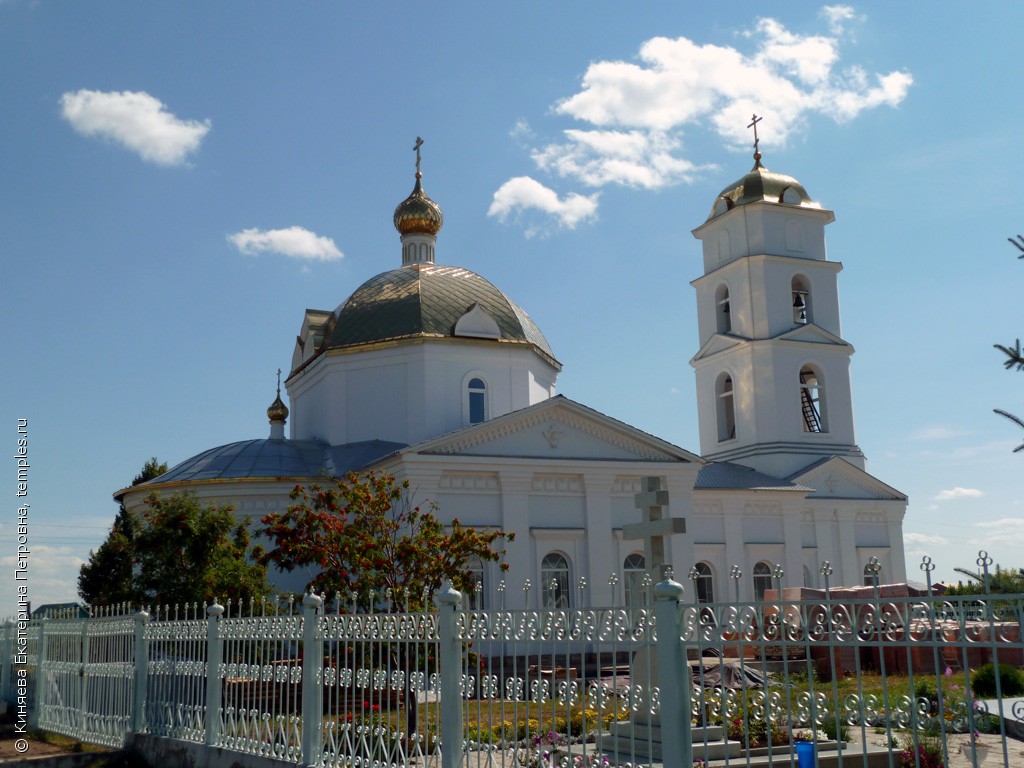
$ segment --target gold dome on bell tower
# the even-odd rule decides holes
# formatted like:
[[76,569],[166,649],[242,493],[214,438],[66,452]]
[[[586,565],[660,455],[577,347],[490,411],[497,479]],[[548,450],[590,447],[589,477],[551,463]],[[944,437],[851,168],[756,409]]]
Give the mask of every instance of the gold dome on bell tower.
[[424,141],[418,136],[414,148],[417,154],[416,165],[415,185],[411,194],[396,207],[393,218],[395,228],[402,236],[411,235],[424,235],[435,236],[443,225],[443,214],[439,205],[425,194],[422,187],[421,159],[420,148]]

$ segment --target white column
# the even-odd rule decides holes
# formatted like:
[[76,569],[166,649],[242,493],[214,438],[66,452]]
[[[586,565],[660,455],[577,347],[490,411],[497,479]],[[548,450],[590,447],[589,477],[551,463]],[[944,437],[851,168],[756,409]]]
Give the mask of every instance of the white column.
[[539,577],[530,529],[530,519],[529,502],[533,473],[528,471],[502,471],[500,475],[502,528],[506,531],[515,531],[515,540],[506,544],[506,561],[510,568],[503,576],[506,582],[505,605],[506,609],[521,609],[529,607],[524,602],[523,584],[525,579],[531,579],[530,601],[536,606],[540,587]]
[[611,572],[619,572],[622,564],[617,562],[616,542],[612,534],[611,501],[612,476],[605,472],[585,472],[583,476],[585,493],[585,509],[587,568],[587,604],[580,607],[607,606],[612,605],[612,592],[607,578]]
[[745,505],[741,499],[727,498],[722,501],[725,541],[725,572],[719,575],[716,589],[721,596],[715,599],[722,601],[731,601],[735,599],[734,582],[730,575],[732,566],[737,565],[744,575],[740,580],[740,600],[752,600],[750,564],[746,562],[745,543],[743,528]]
[[902,524],[903,511],[900,511],[897,519],[892,519],[894,513],[890,512],[887,525],[890,551],[890,560],[892,572],[887,580],[892,583],[908,580],[903,537]]
[[801,512],[798,507],[791,505],[783,505],[783,525],[785,548],[784,560],[785,576],[783,580],[783,587],[801,587],[803,583],[803,561],[801,519]]
[[857,554],[856,527],[854,518],[855,512],[851,510],[838,510],[838,525],[841,567],[842,581],[842,586],[857,586],[863,584],[863,575]]
[[816,509],[813,511],[817,552],[816,574],[815,579],[819,587],[824,588],[823,578],[817,572],[823,561],[828,561],[832,566],[835,573],[841,573],[833,544],[833,525],[835,521],[833,517],[834,512],[820,509]]
[[[670,502],[666,516],[685,519],[693,514],[693,486],[696,480],[697,470],[695,466],[690,472],[676,474],[670,473],[666,479]],[[690,584],[687,573],[696,562],[696,556],[693,544],[692,526],[688,531],[668,538],[667,548],[671,553],[668,561],[674,569],[674,581]]]

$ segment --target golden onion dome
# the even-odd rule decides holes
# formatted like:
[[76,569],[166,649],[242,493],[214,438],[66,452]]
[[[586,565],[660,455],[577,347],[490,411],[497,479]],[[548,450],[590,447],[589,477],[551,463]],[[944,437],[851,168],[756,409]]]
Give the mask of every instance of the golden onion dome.
[[280,383],[281,371],[279,368],[277,373],[278,379],[276,397],[274,401],[267,409],[267,414],[270,422],[285,422],[289,414],[289,410],[280,397]]
[[277,397],[267,410],[268,417],[271,422],[278,421],[285,421],[289,414],[289,410],[280,398],[280,394],[278,393]]
[[421,180],[422,174],[417,172],[415,186],[411,194],[396,207],[393,218],[395,228],[401,235],[414,234],[436,235],[443,225],[443,214],[439,205],[425,194],[422,188]]

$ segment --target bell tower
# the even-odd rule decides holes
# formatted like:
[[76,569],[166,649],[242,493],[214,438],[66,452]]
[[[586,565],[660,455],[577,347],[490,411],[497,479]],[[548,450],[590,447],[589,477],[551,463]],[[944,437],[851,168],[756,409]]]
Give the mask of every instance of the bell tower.
[[837,276],[843,265],[826,258],[824,227],[836,217],[813,200],[797,179],[765,169],[757,145],[755,117],[754,169],[718,194],[708,219],[692,233],[702,242],[704,274],[691,283],[696,288],[700,349],[690,362],[696,373],[701,453],[706,460],[735,462],[783,478],[825,457],[840,456],[863,470],[864,457],[855,440],[849,365],[853,347],[841,337]]

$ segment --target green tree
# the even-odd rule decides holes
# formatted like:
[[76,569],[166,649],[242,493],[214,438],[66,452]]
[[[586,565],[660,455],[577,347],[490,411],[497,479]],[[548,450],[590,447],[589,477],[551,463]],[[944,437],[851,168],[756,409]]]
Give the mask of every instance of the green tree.
[[361,476],[351,472],[332,488],[315,484],[308,487],[296,486],[291,495],[294,503],[287,512],[265,515],[259,534],[268,538],[272,544],[263,559],[286,571],[312,566],[320,570],[306,588],[331,594],[356,595],[363,606],[367,605],[370,593],[379,597],[389,588],[395,597],[408,601],[413,609],[421,608],[423,591],[436,589],[446,577],[463,593],[473,593],[475,586],[469,564],[475,559],[498,562],[504,553],[500,543],[513,540],[515,534],[497,530],[477,531],[455,520],[446,528],[437,517],[435,505],[415,506],[409,501],[408,481],[398,484],[391,475],[371,473]]
[[[1003,363],[1006,369],[1019,371],[1024,370],[1024,355],[1022,351],[1021,342],[1019,337],[1013,346],[994,345],[996,349],[1000,350],[1006,357]],[[1001,409],[994,409],[996,413],[1012,421],[1024,429],[1024,419]],[[1022,252],[1018,259],[1024,259],[1024,237],[1018,234],[1016,239],[1008,238],[1009,242]],[[1014,452],[1024,451],[1024,443],[1014,448]]]
[[258,599],[270,591],[266,578],[266,567],[262,562],[262,548],[252,546],[248,528],[250,520],[237,521],[230,507],[203,506],[191,493],[180,493],[164,497],[152,492],[145,500],[148,510],[143,514],[144,524],[134,540],[138,567],[133,578],[133,585],[142,603],[173,604],[210,601],[214,599]]
[[[134,514],[121,505],[108,537],[81,568],[78,581],[79,594],[85,602],[94,605],[125,603],[141,605],[205,602],[214,599],[259,598],[269,592],[261,549],[251,545],[247,519],[239,522],[228,507],[203,506],[193,495],[187,493],[163,496],[152,493],[145,499],[146,511],[141,515]],[[166,473],[167,465],[151,458],[131,483],[135,486]]]
[[[1024,568],[1003,568],[997,563],[994,570],[989,573],[989,592],[993,594],[1024,594]],[[949,587],[946,594],[951,595],[980,595],[985,593],[985,587],[984,574],[964,568],[955,568],[954,570],[966,576],[970,579],[966,584],[962,583]]]
[[[141,528],[140,522],[121,504],[106,539],[97,550],[90,552],[88,561],[81,567],[78,579],[78,591],[83,601],[91,605],[107,605],[123,603],[139,604],[140,600],[133,584],[133,576],[137,563],[134,542]],[[152,457],[146,463],[130,484],[136,486],[164,474],[168,468],[166,463]]]

